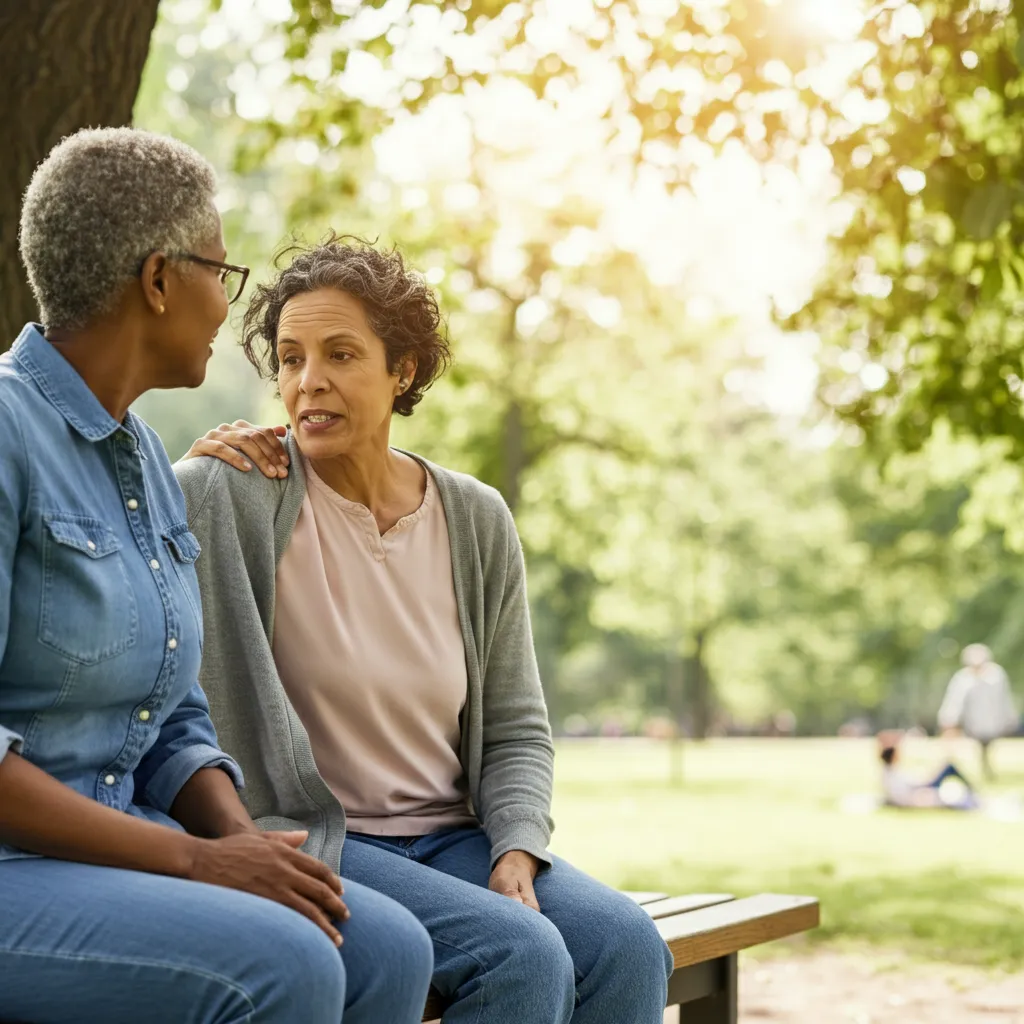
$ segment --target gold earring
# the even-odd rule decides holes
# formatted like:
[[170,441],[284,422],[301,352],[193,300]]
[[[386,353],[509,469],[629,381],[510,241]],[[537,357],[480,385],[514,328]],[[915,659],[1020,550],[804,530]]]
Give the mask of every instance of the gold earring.
[[158,314],[161,315],[165,312],[165,306],[161,303],[158,310]]

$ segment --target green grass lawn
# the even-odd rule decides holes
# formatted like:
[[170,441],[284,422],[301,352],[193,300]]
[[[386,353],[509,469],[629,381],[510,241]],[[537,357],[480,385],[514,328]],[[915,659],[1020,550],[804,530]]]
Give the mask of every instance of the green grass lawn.
[[[870,814],[846,814],[839,806],[844,795],[875,792],[878,780],[874,740],[718,740],[684,745],[681,785],[670,784],[670,747],[645,740],[561,741],[556,762],[554,851],[614,886],[671,892],[722,891],[740,895],[769,891],[816,895],[822,901],[822,925],[809,942],[896,948],[922,957],[1009,968],[1024,968],[1024,821],[996,821],[977,813],[881,810]],[[985,794],[1024,794],[1024,739],[997,744],[994,759],[1000,784],[982,789]],[[936,769],[947,748],[938,740],[914,740],[905,745],[906,767],[923,775]],[[956,761],[969,778],[977,775],[977,755],[965,740],[956,749]]]

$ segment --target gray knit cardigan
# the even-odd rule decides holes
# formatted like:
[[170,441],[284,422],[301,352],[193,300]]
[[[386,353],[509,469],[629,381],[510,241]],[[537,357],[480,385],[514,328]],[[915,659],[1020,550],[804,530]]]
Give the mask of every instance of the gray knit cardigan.
[[[345,834],[345,810],[318,773],[306,732],[284,690],[272,656],[276,569],[291,537],[307,489],[294,437],[284,439],[291,461],[287,479],[269,479],[256,469],[245,474],[210,456],[181,462],[174,467],[186,499],[190,526],[203,548],[197,563],[205,635],[201,677],[222,748],[239,762],[247,782],[241,797],[261,829],[309,829],[305,850],[337,870]],[[468,696],[462,713],[461,758],[473,806],[490,841],[492,862],[509,850],[521,849],[549,864],[550,816],[554,751],[533,645],[522,552],[510,511],[498,492],[467,475],[446,470],[419,458],[436,483],[447,518],[455,590],[468,670]]]

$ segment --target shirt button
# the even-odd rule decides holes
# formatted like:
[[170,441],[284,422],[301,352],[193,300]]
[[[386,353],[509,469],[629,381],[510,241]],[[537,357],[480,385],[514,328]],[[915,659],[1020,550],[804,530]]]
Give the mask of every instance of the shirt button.
[[141,721],[145,722],[149,720],[151,716],[150,710],[144,709],[140,711],[138,716]]
[[133,498],[127,501],[127,508],[132,511],[138,510],[139,505],[138,501]]
[[168,640],[168,648],[171,650],[175,650],[178,645],[178,641],[173,637]]
[[94,551],[97,549],[97,545],[91,540],[87,540],[87,547],[90,551]]
[[160,569],[160,562],[156,559],[152,559],[149,564],[151,568],[155,571]]
[[109,786],[114,785],[116,781],[115,775],[111,774],[107,774],[104,779],[104,783]]

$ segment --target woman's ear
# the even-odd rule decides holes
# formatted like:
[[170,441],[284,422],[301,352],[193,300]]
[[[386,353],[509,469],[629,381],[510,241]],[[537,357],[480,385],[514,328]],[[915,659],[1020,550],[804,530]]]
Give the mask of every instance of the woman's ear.
[[165,310],[167,295],[167,276],[169,264],[166,256],[161,252],[154,252],[149,255],[144,262],[140,274],[140,282],[144,300],[149,308],[157,315],[162,315]]

